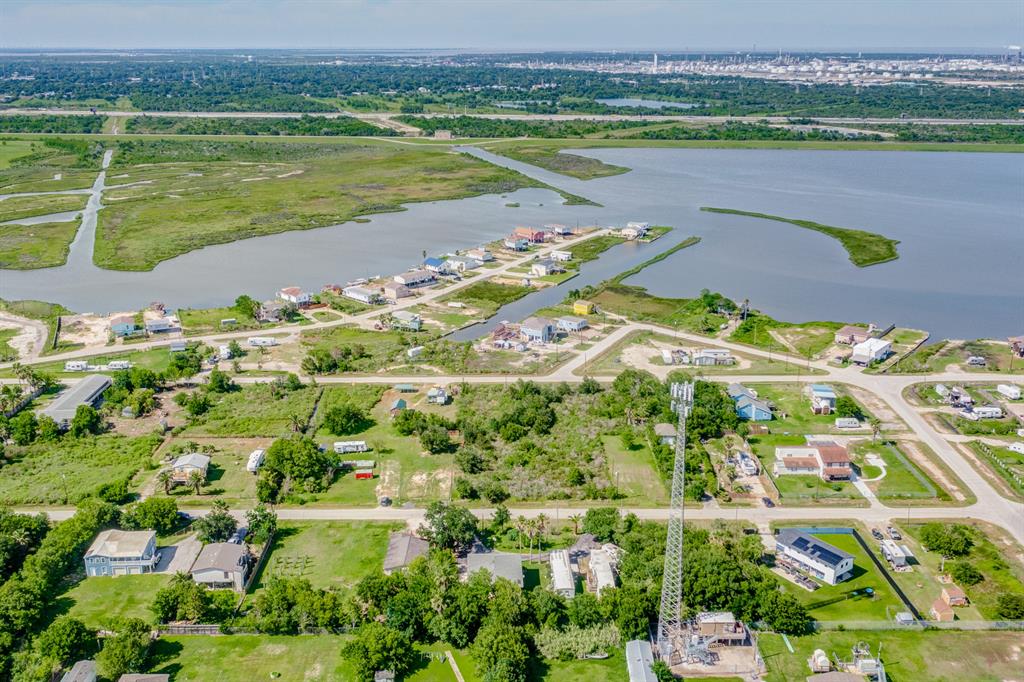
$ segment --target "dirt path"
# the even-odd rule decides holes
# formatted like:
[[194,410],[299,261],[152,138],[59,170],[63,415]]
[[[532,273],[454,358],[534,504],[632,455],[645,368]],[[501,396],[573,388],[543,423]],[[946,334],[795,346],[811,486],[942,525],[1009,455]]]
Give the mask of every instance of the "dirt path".
[[770,336],[792,353],[799,354],[795,346],[780,333],[776,330],[769,330]]
[[20,331],[8,341],[9,345],[17,352],[19,360],[36,358],[41,353],[49,334],[48,326],[40,321],[22,317],[6,312],[0,311],[0,329],[16,329]]
[[846,388],[858,402],[866,408],[868,412],[878,418],[882,423],[882,428],[886,430],[906,431],[908,428],[906,424],[892,408],[882,399],[873,393],[847,383]]
[[909,440],[899,441],[899,447],[912,461],[945,490],[951,494],[956,501],[961,502],[966,501],[966,496],[963,491],[960,483],[950,478],[943,469],[936,464],[924,451],[920,442]]

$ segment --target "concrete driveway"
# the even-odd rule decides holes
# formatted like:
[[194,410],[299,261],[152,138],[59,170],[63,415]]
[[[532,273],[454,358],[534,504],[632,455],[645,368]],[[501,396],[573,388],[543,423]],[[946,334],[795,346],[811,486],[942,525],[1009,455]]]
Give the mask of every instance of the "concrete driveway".
[[191,535],[173,545],[157,547],[160,555],[160,560],[155,570],[158,573],[173,573],[189,571],[202,549],[202,544],[195,535]]

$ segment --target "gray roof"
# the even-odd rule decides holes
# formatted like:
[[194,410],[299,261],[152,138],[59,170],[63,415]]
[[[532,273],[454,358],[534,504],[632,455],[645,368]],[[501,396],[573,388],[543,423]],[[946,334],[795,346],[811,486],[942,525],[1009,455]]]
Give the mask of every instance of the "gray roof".
[[246,551],[243,545],[232,543],[211,543],[204,546],[191,569],[192,573],[209,569],[227,572],[232,572],[239,569],[243,564]]
[[652,670],[653,660],[653,654],[650,642],[645,640],[634,640],[627,642],[625,649],[629,682],[657,682],[657,678]]
[[147,673],[142,674],[123,674],[118,680],[118,682],[169,682],[170,678],[169,674]]
[[94,660],[82,660],[75,663],[73,667],[61,677],[61,682],[94,682],[96,679],[96,665]]
[[853,555],[831,545],[805,532],[795,528],[784,528],[778,532],[776,538],[777,542],[785,546],[790,547],[801,553],[830,566],[835,567],[845,559],[854,559]]
[[677,434],[676,426],[668,423],[657,423],[654,427],[655,434],[660,437],[675,437]]
[[194,467],[202,469],[207,469],[211,460],[210,456],[199,453],[190,453],[181,456],[174,460],[172,467],[176,469],[184,467]]
[[39,413],[51,418],[59,424],[65,422],[71,422],[79,405],[92,405],[111,384],[111,379],[104,375],[94,374],[85,377],[66,390]]
[[506,578],[519,586],[523,586],[523,578],[522,561],[520,555],[500,552],[486,552],[484,553],[472,553],[467,556],[467,566],[469,575],[481,570],[488,570],[494,578]]
[[406,567],[417,557],[426,555],[429,550],[429,542],[409,533],[392,533],[389,538],[387,552],[383,564],[383,571],[390,572]]
[[727,388],[727,392],[729,396],[735,399],[742,396],[753,397],[753,393],[750,389],[739,383],[730,383]]
[[532,316],[521,322],[521,328],[525,328],[539,330],[546,326],[553,326],[552,320],[542,317]]
[[737,400],[736,404],[738,408],[748,405],[748,404],[754,407],[770,413],[771,411],[770,405],[766,402],[749,396],[742,396]]
[[143,556],[147,547],[156,534],[153,530],[128,531],[109,529],[99,533],[85,554],[86,559],[93,556],[132,558]]

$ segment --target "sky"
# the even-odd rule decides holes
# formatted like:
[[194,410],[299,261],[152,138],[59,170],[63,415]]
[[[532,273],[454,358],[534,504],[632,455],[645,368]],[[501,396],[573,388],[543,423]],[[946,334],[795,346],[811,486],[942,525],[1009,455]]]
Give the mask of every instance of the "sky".
[[782,49],[940,51],[963,49],[997,51],[1024,42],[1024,0],[93,0],[0,0],[0,48],[271,48],[537,50],[602,49],[679,50],[749,49],[772,50]]

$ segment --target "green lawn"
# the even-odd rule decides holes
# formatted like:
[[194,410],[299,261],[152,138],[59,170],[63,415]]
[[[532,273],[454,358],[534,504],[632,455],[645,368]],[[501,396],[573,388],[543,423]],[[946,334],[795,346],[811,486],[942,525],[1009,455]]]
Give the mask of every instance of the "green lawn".
[[80,225],[80,220],[26,225],[0,225],[0,268],[15,269],[35,269],[59,266],[66,262],[70,247]]
[[968,445],[976,454],[986,468],[1005,483],[1011,495],[1018,499],[1024,499],[1024,484],[1020,481],[1024,476],[1024,455],[1010,450],[1006,447],[1000,447],[975,440]]
[[491,150],[507,157],[551,171],[583,180],[610,176],[629,172],[629,168],[607,164],[599,160],[562,151],[563,145],[556,144],[551,146],[536,146],[522,147],[510,146],[492,147]]
[[319,588],[349,588],[365,576],[381,568],[390,532],[403,529],[403,524],[388,523],[313,521],[309,522],[281,521],[270,551],[270,555],[257,579],[254,589],[260,590],[271,576],[303,577]]
[[[167,347],[144,350],[107,351],[97,355],[85,358],[89,363],[97,365],[106,365],[115,360],[128,360],[135,366],[152,370],[158,373],[168,369],[171,355]],[[82,378],[83,372],[64,372],[64,361],[55,361],[35,365],[38,369],[59,377]],[[10,375],[10,370],[4,370],[0,375]],[[108,370],[100,373],[110,374],[117,370]]]
[[32,154],[34,150],[34,146],[38,144],[30,140],[6,139],[0,141],[0,171],[10,167],[12,161]]
[[155,592],[168,583],[172,576],[164,574],[147,574],[110,577],[87,577],[56,599],[53,608],[67,613],[82,620],[90,627],[100,627],[119,617],[137,617],[149,622],[154,622],[154,616],[150,608]]
[[153,139],[119,139],[110,174],[125,183],[151,182],[108,192],[108,206],[99,217],[95,261],[102,267],[127,270],[150,270],[161,261],[204,246],[297,229],[310,229],[344,222],[362,215],[399,210],[404,203],[462,198],[487,193],[505,192],[540,184],[515,172],[443,148],[346,140],[301,141],[297,139],[237,142],[233,140]]
[[372,372],[398,361],[404,362],[404,357],[401,353],[409,345],[415,345],[429,336],[427,332],[414,333],[410,332],[382,331],[367,330],[350,326],[337,326],[328,328],[308,330],[300,334],[300,346],[290,349],[286,348],[276,351],[289,359],[300,362],[307,352],[315,348],[332,351],[345,347],[362,349],[364,356],[357,359],[348,360],[346,370],[353,372]]
[[175,682],[249,682],[278,679],[285,681],[323,682],[355,682],[355,676],[348,664],[341,657],[341,650],[345,640],[343,636],[311,635],[294,637],[258,635],[234,635],[221,637],[197,636],[164,636],[155,642],[149,668],[151,672],[172,674]]
[[[816,534],[818,538],[854,556],[854,566],[853,577],[834,586],[821,583],[818,590],[810,592],[786,580],[778,581],[784,591],[792,594],[807,607],[810,617],[820,621],[891,621],[896,613],[906,609],[852,535],[846,534]],[[866,594],[865,588],[873,589],[873,595]]]
[[9,342],[20,333],[20,329],[0,329],[0,361],[10,361],[17,360],[18,356],[17,350]]
[[[244,313],[233,306],[203,309],[191,309],[185,308],[176,310],[186,335],[198,335],[215,333],[223,331],[234,331],[261,328],[261,323],[251,316]],[[237,323],[230,325],[222,325],[220,321],[231,318],[235,319]]]
[[312,414],[315,402],[322,389],[312,386],[276,394],[269,384],[250,384],[229,393],[221,394],[211,409],[184,429],[182,436],[280,437],[292,433],[292,416],[297,417],[301,425],[305,425]]
[[92,494],[103,484],[129,478],[152,462],[152,454],[161,441],[160,437],[153,435],[132,438],[116,435],[104,435],[77,439],[66,437],[56,443],[38,442],[29,446],[9,446],[6,451],[8,462],[3,466],[0,478],[0,499],[9,504],[55,504],[74,503]]
[[[182,485],[171,488],[171,495],[180,506],[195,506],[208,507],[214,498],[225,502],[234,508],[247,508],[256,503],[256,476],[246,470],[249,453],[258,448],[266,449],[272,442],[269,438],[259,439],[224,438],[205,438],[200,440],[201,445],[213,445],[216,449],[213,453],[209,453],[211,460],[207,476],[207,483],[201,490],[201,494],[197,496],[193,488]],[[171,441],[171,446],[188,441],[188,438],[176,438]],[[162,497],[165,493],[159,485],[154,485],[155,494]],[[153,478],[157,475],[155,471],[146,478]],[[168,452],[166,448],[160,452]]]
[[[851,452],[855,464],[861,464],[869,453],[880,457],[885,464],[885,476],[878,481],[867,484],[880,499],[886,500],[924,503],[947,502],[951,499],[949,494],[908,458],[906,454],[900,451],[898,445],[892,445],[879,442],[864,441],[857,444]],[[862,470],[862,477],[871,478],[876,474]]]
[[[774,406],[774,420],[768,424],[773,434],[789,433],[794,434],[821,434],[833,432],[836,415],[820,415],[812,413],[810,397],[804,392],[805,385],[796,383],[747,383],[747,387],[756,391],[760,399],[770,401]],[[848,394],[841,384],[829,383],[838,397]]]
[[653,456],[645,445],[637,445],[628,450],[624,448],[618,436],[606,436],[602,438],[609,464],[610,479],[627,498],[635,499],[637,503],[649,506],[658,505],[667,503],[668,497],[666,486],[657,471]]
[[480,310],[480,317],[487,317],[494,313],[502,306],[512,302],[534,291],[533,287],[502,284],[484,280],[473,284],[458,291],[441,298],[440,302],[455,301],[462,302]]
[[851,482],[845,481],[824,482],[816,475],[797,475],[789,474],[774,476],[775,448],[789,446],[803,446],[806,442],[802,435],[780,435],[774,432],[770,435],[751,437],[748,440],[754,453],[758,458],[762,467],[774,483],[784,504],[793,506],[835,503],[864,505],[866,502]]
[[844,632],[830,631],[802,637],[788,637],[795,653],[790,653],[781,636],[765,633],[758,638],[768,671],[767,682],[788,682],[805,679],[809,674],[807,661],[815,649],[821,648],[830,656],[834,653],[846,660],[850,660],[852,647],[861,641],[869,643],[874,654],[880,645],[887,674],[893,682],[927,681],[934,682],[1004,682],[1020,678],[1021,633],[1012,632],[895,631],[861,631],[849,630]]

